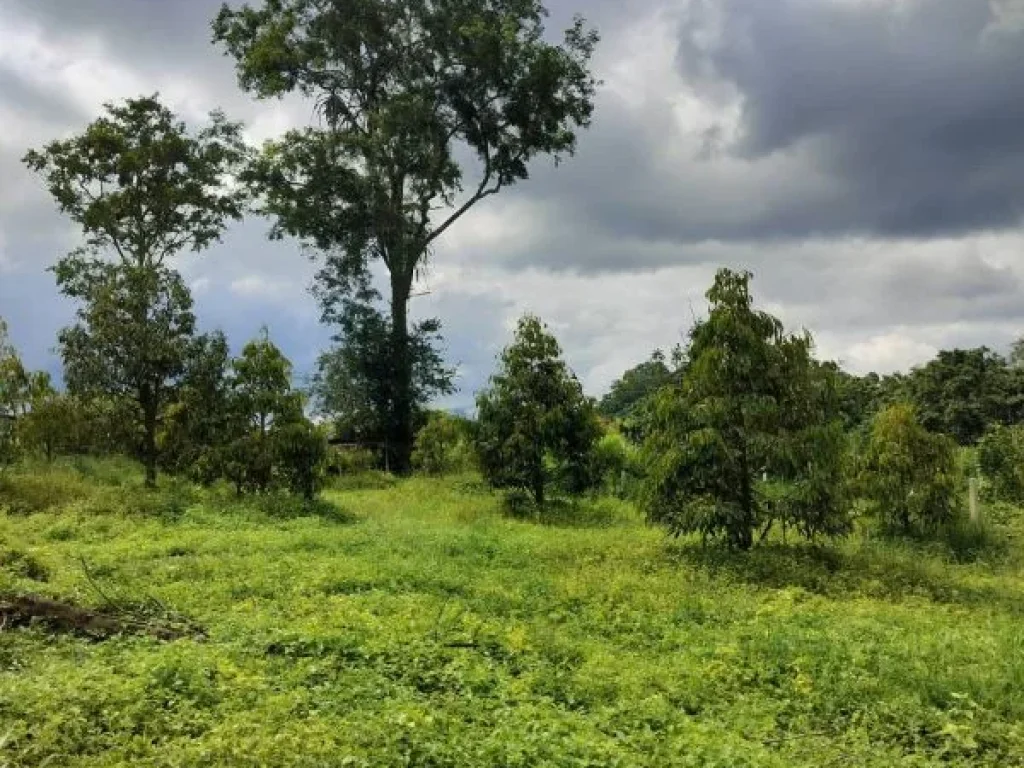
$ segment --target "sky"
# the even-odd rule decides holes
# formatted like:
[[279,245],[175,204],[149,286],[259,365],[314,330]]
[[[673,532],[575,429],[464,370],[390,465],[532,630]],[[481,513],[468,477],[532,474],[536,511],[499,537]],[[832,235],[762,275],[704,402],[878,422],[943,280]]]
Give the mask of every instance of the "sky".
[[[924,362],[944,347],[986,345],[1001,351],[1024,332],[1024,0],[549,0],[553,32],[580,11],[603,35],[594,64],[601,83],[592,127],[581,135],[577,155],[557,167],[541,158],[531,166],[531,178],[480,204],[442,238],[411,304],[413,314],[444,321],[447,359],[458,366],[459,393],[441,405],[466,408],[488,377],[520,314],[533,311],[549,324],[589,394],[600,395],[627,368],[683,339],[693,320],[706,312],[705,291],[720,266],[753,270],[755,300],[788,325],[813,332],[820,357],[836,359],[853,372],[900,370]],[[181,117],[197,125],[216,107],[245,122],[248,139],[258,143],[311,120],[306,102],[256,101],[238,89],[231,61],[211,44],[209,26],[220,0],[0,0],[0,310],[27,365],[58,372],[55,332],[73,319],[73,308],[57,294],[49,266],[77,244],[76,233],[20,159],[27,149],[81,131],[108,101],[157,92]],[[269,222],[254,218],[232,227],[217,247],[177,261],[195,295],[201,327],[223,329],[237,349],[264,325],[303,374],[330,340],[309,290],[316,266],[294,241],[268,241]]]

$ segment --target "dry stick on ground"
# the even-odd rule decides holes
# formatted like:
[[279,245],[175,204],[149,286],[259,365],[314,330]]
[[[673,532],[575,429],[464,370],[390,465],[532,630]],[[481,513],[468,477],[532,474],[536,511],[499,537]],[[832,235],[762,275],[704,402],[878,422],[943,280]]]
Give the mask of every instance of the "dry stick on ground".
[[172,626],[94,611],[69,604],[31,595],[0,595],[0,619],[4,626],[23,626],[38,623],[48,626],[54,630],[79,633],[93,638],[102,639],[121,634],[135,634],[148,635],[161,640],[172,640],[187,637],[199,640],[206,637],[205,631],[196,626]]

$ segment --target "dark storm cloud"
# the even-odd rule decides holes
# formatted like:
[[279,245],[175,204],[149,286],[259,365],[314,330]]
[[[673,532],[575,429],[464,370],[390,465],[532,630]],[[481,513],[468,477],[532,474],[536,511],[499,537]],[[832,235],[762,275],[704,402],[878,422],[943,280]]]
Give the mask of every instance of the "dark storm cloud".
[[844,191],[825,206],[808,206],[801,221],[778,221],[780,231],[789,234],[826,228],[836,231],[920,237],[1017,227],[1024,212],[1024,30],[1000,24],[999,3],[982,0],[905,0],[901,2],[838,2],[834,0],[700,0],[683,28],[680,61],[687,75],[712,86],[734,85],[742,100],[742,138],[730,149],[745,159],[754,160],[808,146],[819,169],[839,181]]

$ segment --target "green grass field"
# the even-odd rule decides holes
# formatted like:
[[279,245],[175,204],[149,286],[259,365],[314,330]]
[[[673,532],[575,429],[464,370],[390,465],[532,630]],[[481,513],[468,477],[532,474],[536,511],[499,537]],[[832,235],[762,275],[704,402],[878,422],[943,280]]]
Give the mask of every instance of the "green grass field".
[[100,641],[30,627],[0,631],[0,766],[857,766],[1024,766],[1024,570],[1015,544],[971,562],[959,562],[938,545],[886,544],[861,535],[825,550],[775,543],[742,556],[666,539],[620,501],[593,502],[542,523],[504,518],[498,500],[472,479],[386,481],[329,492],[316,517],[172,484],[148,497],[124,467],[102,463],[8,477],[0,496],[0,590],[56,597],[91,606],[134,606],[137,611],[180,613],[207,628],[208,639],[167,642],[133,635]]

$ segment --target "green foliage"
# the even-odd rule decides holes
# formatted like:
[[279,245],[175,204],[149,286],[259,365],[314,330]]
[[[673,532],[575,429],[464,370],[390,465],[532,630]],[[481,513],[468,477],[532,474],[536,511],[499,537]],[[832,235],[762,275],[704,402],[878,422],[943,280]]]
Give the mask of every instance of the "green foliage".
[[917,420],[912,405],[891,405],[876,416],[859,459],[859,489],[869,504],[870,511],[886,529],[903,533],[934,531],[957,518],[957,481],[955,444],[949,437],[928,432]]
[[441,475],[466,472],[473,468],[475,459],[473,445],[472,424],[468,420],[445,412],[436,411],[429,414],[426,424],[417,433],[413,455],[413,465],[417,470],[433,475]]
[[602,487],[605,492],[622,499],[638,499],[645,472],[640,450],[619,432],[609,428],[594,446],[594,462],[597,474],[602,478]]
[[230,381],[228,375],[231,362],[226,338],[221,332],[196,337],[190,342],[175,402],[170,405],[165,413],[159,443],[162,464],[169,472],[189,476],[199,482],[208,484],[218,477],[219,450],[232,439],[232,430],[238,429],[232,410],[230,395]]
[[733,548],[750,549],[757,531],[767,532],[776,521],[795,527],[807,537],[847,533],[850,522],[842,486],[843,435],[832,378],[826,369],[812,362],[810,335],[786,336],[779,320],[753,307],[749,289],[750,274],[722,269],[708,293],[711,314],[691,330],[688,367],[680,385],[664,389],[657,396],[644,450],[648,473],[641,499],[651,521],[663,524],[675,535],[696,532],[705,537],[722,537]]
[[15,430],[15,419],[20,410],[26,378],[25,370],[16,349],[10,341],[6,322],[0,317],[0,470],[14,462],[18,455],[18,447]]
[[[263,99],[296,92],[313,99],[320,117],[315,127],[291,131],[267,145],[247,177],[261,198],[261,210],[275,220],[274,236],[293,235],[327,255],[321,278],[330,295],[351,296],[350,287],[366,280],[371,260],[380,259],[389,273],[390,329],[382,354],[372,356],[390,369],[391,410],[376,412],[377,419],[385,422],[399,472],[409,467],[414,429],[414,365],[407,307],[415,277],[425,269],[427,253],[438,238],[477,202],[528,177],[528,163],[537,156],[563,157],[575,150],[577,129],[590,124],[596,83],[588,67],[598,37],[577,18],[559,46],[545,39],[542,3],[486,0],[437,4],[413,0],[359,0],[353,7],[307,0],[268,0],[254,7],[222,7],[213,25],[214,37],[236,61],[240,85]],[[481,171],[464,196],[461,155],[476,158]]]
[[246,197],[243,189],[225,182],[245,158],[240,127],[214,112],[210,125],[194,134],[153,96],[105,105],[105,114],[90,124],[82,134],[27,153],[23,162],[43,177],[60,210],[82,229],[86,245],[61,260],[54,269],[60,292],[79,303],[78,324],[62,331],[59,338],[67,386],[73,394],[131,398],[138,404],[142,439],[138,450],[147,467],[147,484],[155,486],[158,457],[157,422],[183,369],[188,343],[194,329],[191,295],[179,275],[164,262],[184,250],[200,251],[219,239],[228,219],[240,219]]
[[1007,427],[1000,425],[994,425],[985,432],[977,446],[977,454],[978,466],[992,489],[995,498],[1017,503],[1024,502],[1024,426]]
[[324,484],[327,455],[327,443],[324,433],[306,419],[276,425],[273,433],[274,457],[284,484],[291,492],[302,496],[311,501]]
[[661,389],[678,381],[682,374],[684,363],[682,350],[677,348],[674,353],[671,368],[662,350],[656,350],[649,359],[626,371],[621,378],[612,383],[610,391],[598,403],[598,411],[604,416],[617,419],[628,419],[640,407]]
[[[415,476],[381,489],[328,492],[315,509],[295,495],[274,493],[239,499],[215,489],[200,491],[178,516],[127,514],[119,499],[163,496],[143,493],[137,467],[119,486],[90,479],[83,487],[89,498],[21,517],[0,516],[0,590],[39,593],[92,606],[148,605],[192,618],[207,628],[208,640],[165,643],[123,635],[99,642],[37,628],[6,628],[0,635],[1,759],[16,765],[123,766],[174,763],[184,766],[476,766],[619,766],[633,768],[818,768],[824,766],[990,768],[1018,765],[1024,757],[1019,538],[1008,562],[951,558],[941,543],[852,537],[827,548],[770,543],[742,553],[666,540],[620,501],[548,506],[544,527],[504,517],[497,497],[454,480]],[[68,471],[60,463],[36,468],[38,478],[64,483]],[[105,470],[96,462],[95,477],[120,476],[122,464]]]
[[[317,292],[324,309],[324,320],[336,328],[333,347],[319,358],[313,386],[317,410],[335,425],[335,434],[347,441],[384,444],[392,451],[387,464],[394,465],[398,459],[390,442],[390,426],[396,419],[396,409],[403,396],[398,391],[390,340],[394,332],[390,318],[378,308],[379,294],[365,283],[352,296],[348,285],[337,287],[324,275]],[[426,405],[436,397],[453,393],[454,369],[446,367],[439,351],[440,323],[432,318],[413,325],[410,331],[407,350],[412,371],[408,396],[411,400],[414,421],[423,422]]]
[[1024,381],[1019,372],[1010,369],[1004,359],[987,348],[942,350],[935,359],[912,372],[906,379],[906,394],[915,407],[922,425],[930,431],[949,435],[962,445],[975,444],[991,423],[1013,424],[1024,421]]
[[80,399],[72,395],[51,391],[33,399],[31,410],[20,419],[17,426],[18,437],[26,450],[43,454],[50,462],[58,455],[70,453],[86,439],[85,435],[88,428],[86,407]]
[[581,385],[562,359],[559,344],[537,317],[527,315],[519,320],[513,343],[502,352],[500,370],[491,377],[489,388],[478,395],[477,446],[480,465],[486,479],[493,487],[528,491],[537,507],[544,507],[546,488],[553,483],[566,493],[577,494],[595,486],[600,480],[595,470],[593,448],[602,431],[592,401],[584,396]]

